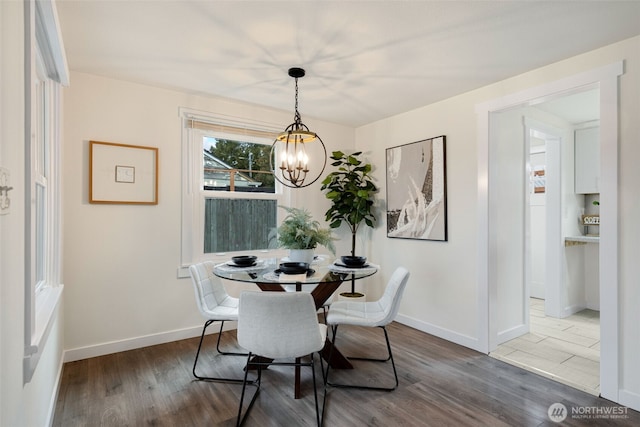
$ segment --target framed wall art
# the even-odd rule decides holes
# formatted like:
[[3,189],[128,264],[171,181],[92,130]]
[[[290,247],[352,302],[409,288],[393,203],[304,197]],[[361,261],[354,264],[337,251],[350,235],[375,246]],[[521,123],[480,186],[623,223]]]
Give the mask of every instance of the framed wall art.
[[387,236],[391,238],[399,238],[443,241],[447,241],[446,161],[446,136],[436,137],[386,149],[387,185]]
[[90,141],[89,157],[89,202],[97,204],[142,204],[153,205],[158,204],[158,148],[114,143]]

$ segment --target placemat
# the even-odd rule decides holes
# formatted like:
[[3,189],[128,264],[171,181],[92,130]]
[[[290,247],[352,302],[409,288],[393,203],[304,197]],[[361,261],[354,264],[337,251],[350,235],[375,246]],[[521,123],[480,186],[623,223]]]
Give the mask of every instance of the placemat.
[[366,267],[357,268],[340,266],[333,263],[328,266],[330,271],[344,273],[353,273],[362,272],[369,273],[377,271],[379,269],[379,265],[368,263]]
[[245,272],[258,271],[264,269],[266,265],[266,261],[258,259],[255,265],[251,266],[245,267],[236,266],[232,261],[227,261],[227,262],[216,265],[215,268],[220,271],[229,272]]

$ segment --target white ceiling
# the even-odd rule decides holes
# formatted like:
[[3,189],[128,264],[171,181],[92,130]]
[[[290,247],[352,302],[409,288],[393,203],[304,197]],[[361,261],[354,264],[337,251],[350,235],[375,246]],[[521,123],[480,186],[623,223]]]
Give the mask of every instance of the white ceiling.
[[305,68],[308,75],[300,80],[299,110],[303,118],[312,117],[352,126],[358,126],[429,104],[603,46],[640,34],[640,1],[274,1],[56,0],[70,69],[199,94],[209,94],[291,111],[294,104],[294,85],[286,70],[294,65]]

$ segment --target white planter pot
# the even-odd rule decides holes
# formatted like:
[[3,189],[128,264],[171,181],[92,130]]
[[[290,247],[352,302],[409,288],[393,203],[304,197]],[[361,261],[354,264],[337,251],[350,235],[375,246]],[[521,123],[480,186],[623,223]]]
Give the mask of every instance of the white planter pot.
[[362,293],[357,292],[352,294],[353,293],[347,292],[343,292],[339,294],[339,298],[337,298],[341,301],[360,302],[366,302],[366,295]]
[[289,256],[289,260],[292,262],[303,262],[311,264],[314,258],[314,249],[290,249]]

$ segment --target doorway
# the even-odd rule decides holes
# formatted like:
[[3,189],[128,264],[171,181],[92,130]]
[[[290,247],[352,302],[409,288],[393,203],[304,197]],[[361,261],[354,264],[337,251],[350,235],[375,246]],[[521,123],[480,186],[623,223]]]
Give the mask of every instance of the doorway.
[[[568,317],[563,307],[569,306],[565,283],[581,279],[584,268],[583,257],[575,257],[582,248],[570,248],[566,254],[557,237],[581,232],[576,227],[569,227],[571,221],[562,221],[562,212],[570,212],[569,217],[578,216],[578,204],[584,206],[584,196],[573,194],[573,141],[571,130],[586,122],[593,123],[599,116],[598,90],[592,90],[574,95],[556,98],[553,105],[566,105],[572,114],[564,114],[562,109],[546,108],[545,103],[519,109],[518,113],[525,117],[538,114],[539,120],[524,119],[522,142],[525,154],[522,167],[527,183],[524,214],[524,299],[526,332],[516,338],[498,336],[498,347],[490,352],[490,356],[594,395],[599,395],[600,332],[599,311],[585,309]],[[553,120],[565,130],[542,123]],[[577,103],[582,103],[582,115],[575,114]],[[581,269],[580,274],[568,273],[572,269]],[[587,103],[592,103],[592,108],[585,108]]]
[[[618,122],[617,99],[618,76],[622,75],[622,63],[620,62],[494,100],[477,106],[478,117],[479,229],[479,324],[486,326],[486,333],[479,335],[488,353],[498,347],[500,334],[518,336],[527,323],[525,313],[528,309],[528,305],[523,304],[524,298],[524,208],[522,192],[524,183],[511,179],[522,170],[518,168],[497,168],[504,156],[524,156],[523,150],[508,146],[502,146],[495,140],[501,131],[492,121],[492,113],[497,112],[507,113],[517,108],[535,105],[560,95],[578,92],[587,88],[597,88],[600,92],[601,187],[600,230],[600,316],[601,331],[600,395],[614,401],[618,401],[619,383],[618,355],[619,351],[618,335],[617,236],[616,228],[617,208],[617,126]],[[508,206],[522,206],[518,211],[506,210],[499,200],[506,195],[513,195],[518,203]],[[519,302],[509,307],[506,313],[496,308],[508,301],[515,301]],[[509,278],[515,278],[523,286],[514,288],[502,285],[514,281]],[[562,240],[563,236],[559,234],[556,239]]]

